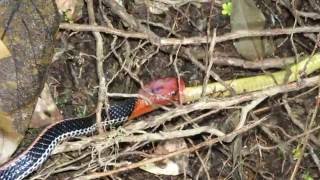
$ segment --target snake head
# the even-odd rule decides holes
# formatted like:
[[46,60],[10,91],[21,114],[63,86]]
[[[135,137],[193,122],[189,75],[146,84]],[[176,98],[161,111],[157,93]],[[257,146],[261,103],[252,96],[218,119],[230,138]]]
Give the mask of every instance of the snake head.
[[144,86],[139,92],[139,94],[146,98],[147,100],[139,98],[136,104],[132,113],[129,118],[129,119],[133,119],[140,116],[141,115],[150,112],[158,107],[158,106],[163,105],[168,105],[173,103],[171,102],[182,100],[180,96],[181,96],[183,91],[185,87],[185,83],[182,79],[178,80],[177,78],[171,77],[167,77],[169,78],[164,78],[156,80],[153,81],[145,85]]
[[185,87],[185,85],[184,80],[173,77],[166,77],[168,78],[164,78],[152,81],[144,86],[138,93],[142,95],[149,99],[150,102],[155,105],[165,105],[170,104],[174,101],[178,101],[182,99],[180,97]]

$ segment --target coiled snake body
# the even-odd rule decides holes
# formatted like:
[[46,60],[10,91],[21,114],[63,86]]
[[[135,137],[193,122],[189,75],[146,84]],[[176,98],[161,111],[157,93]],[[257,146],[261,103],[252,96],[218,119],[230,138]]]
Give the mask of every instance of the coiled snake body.
[[[95,119],[96,115],[93,114],[83,118],[68,119],[51,125],[44,130],[30,146],[28,149],[18,156],[0,167],[0,180],[20,180],[26,177],[41,166],[48,158],[58,143],[66,139],[73,137],[92,134],[96,130],[97,124]],[[151,104],[139,98],[129,98],[121,103],[112,106],[101,113],[103,127],[107,128],[112,125],[117,125],[125,121],[136,117],[151,111],[155,108],[155,105],[164,105],[169,103],[176,98],[176,92],[179,88],[178,86],[184,87],[184,84],[178,85],[176,78],[165,78],[153,82],[145,86],[144,90],[139,93],[145,96],[151,101]]]

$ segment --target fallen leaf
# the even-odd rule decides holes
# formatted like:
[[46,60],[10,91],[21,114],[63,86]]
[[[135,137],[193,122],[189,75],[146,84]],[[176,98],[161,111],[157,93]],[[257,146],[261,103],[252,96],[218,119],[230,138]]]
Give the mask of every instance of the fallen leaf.
[[1,164],[7,161],[12,154],[14,153],[20,142],[23,136],[22,136],[18,134],[17,133],[17,137],[12,137],[12,133],[11,135],[8,135],[5,133],[0,129],[0,144],[5,144],[5,146],[1,146],[0,149],[0,164]]
[[[29,124],[35,105],[35,101],[42,89],[46,75],[47,68],[50,63],[54,48],[55,35],[58,29],[59,19],[54,2],[50,1],[6,1],[6,3],[0,3],[0,34],[2,34],[1,42],[0,75],[0,161],[8,160],[18,146]],[[35,9],[41,9],[41,11],[35,11]],[[4,57],[2,53],[6,54]]]
[[[183,173],[188,170],[187,169],[189,159],[189,155],[187,154],[181,154],[183,155],[178,155],[172,158],[161,161],[158,162],[145,164],[145,165],[140,167],[140,169],[144,170],[150,173],[160,175],[171,175],[173,176],[178,175]],[[175,139],[169,140],[162,142],[159,143],[154,152],[154,154],[159,155],[164,155],[187,147],[187,145],[184,139],[182,138],[178,138],[180,139]]]
[[[253,0],[232,0],[232,13],[230,18],[231,22],[232,32],[235,32],[241,30],[260,30],[264,29],[265,23],[265,18],[263,14],[256,6]],[[234,45],[240,55],[249,60],[260,60],[267,56],[272,55],[275,49],[272,40],[266,38],[266,37],[262,38],[258,37],[250,37],[248,38],[243,38],[234,41]]]
[[0,59],[6,58],[11,56],[10,52],[6,46],[3,42],[3,41],[0,40]]
[[64,20],[66,21],[70,21],[72,22],[77,20],[82,17],[82,9],[84,5],[83,0],[56,0],[56,3],[60,14],[64,16]]
[[4,112],[0,112],[0,125],[1,123],[0,132],[0,164],[7,161],[9,158],[14,152],[18,146],[23,136],[17,132],[16,133],[15,128],[13,124],[13,117],[9,114]]
[[32,128],[37,128],[46,126],[63,119],[63,117],[56,105],[51,95],[49,88],[47,84],[45,84],[36,105],[35,110],[32,116],[31,121],[29,126]]
[[201,4],[193,1],[194,0],[135,0],[135,4],[145,4],[148,8],[150,13],[155,14],[162,14],[168,11],[170,7],[179,7],[188,3],[192,3],[194,5],[198,8],[202,7],[201,6]]

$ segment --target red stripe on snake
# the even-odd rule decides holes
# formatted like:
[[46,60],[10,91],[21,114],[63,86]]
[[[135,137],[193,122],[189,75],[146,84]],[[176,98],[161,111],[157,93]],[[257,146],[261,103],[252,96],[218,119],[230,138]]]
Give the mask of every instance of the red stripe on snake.
[[[96,126],[95,113],[82,118],[67,119],[51,125],[44,129],[29,147],[24,152],[0,167],[0,180],[21,180],[28,176],[42,165],[48,158],[57,144],[71,137],[86,135],[89,135],[96,131],[97,124]],[[169,78],[165,78],[153,81],[142,88],[138,93],[146,98],[130,98],[118,104],[112,105],[109,108],[102,112],[102,123],[104,127],[108,128],[109,126],[118,125],[127,120],[130,120],[152,111],[162,105],[167,105],[182,98],[179,97],[185,86],[184,81],[171,77]]]

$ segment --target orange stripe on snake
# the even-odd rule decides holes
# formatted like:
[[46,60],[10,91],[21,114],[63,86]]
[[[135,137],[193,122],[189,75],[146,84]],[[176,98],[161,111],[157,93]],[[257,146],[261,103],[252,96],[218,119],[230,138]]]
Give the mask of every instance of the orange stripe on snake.
[[[0,180],[21,180],[28,176],[42,165],[48,158],[56,146],[63,141],[69,138],[78,136],[89,135],[96,131],[97,124],[96,126],[95,114],[91,114],[88,117],[68,119],[53,124],[44,129],[29,147],[24,152],[0,167]],[[138,93],[148,99],[148,103],[145,99],[139,98],[129,98],[118,104],[112,105],[109,108],[102,112],[102,123],[105,128],[123,123],[125,121],[130,120],[152,111],[161,105],[167,105],[172,103],[172,101],[178,101],[180,92],[185,88],[184,82],[180,79],[179,83],[176,78],[164,78],[152,82],[144,86]]]

